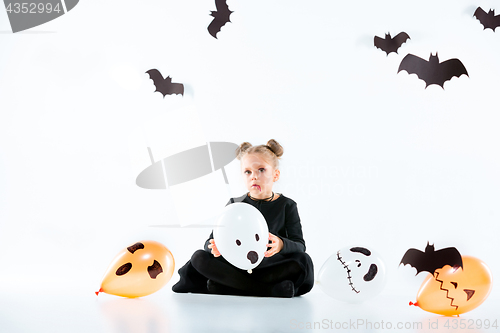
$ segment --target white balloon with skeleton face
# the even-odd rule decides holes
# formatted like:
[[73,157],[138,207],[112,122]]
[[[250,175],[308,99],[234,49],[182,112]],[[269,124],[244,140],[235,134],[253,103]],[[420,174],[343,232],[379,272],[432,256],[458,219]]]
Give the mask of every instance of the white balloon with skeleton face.
[[339,300],[351,303],[358,303],[375,296],[380,293],[385,284],[385,279],[386,271],[384,263],[378,254],[373,251],[363,247],[347,247],[341,249],[327,259],[320,270],[318,278],[318,283],[323,291],[330,296]]
[[250,273],[253,268],[257,267],[264,258],[264,254],[267,250],[268,239],[269,235],[267,223],[261,212],[250,204],[237,202],[227,206],[219,217],[216,228],[214,230],[214,242],[221,255],[230,263],[239,268],[246,270]]

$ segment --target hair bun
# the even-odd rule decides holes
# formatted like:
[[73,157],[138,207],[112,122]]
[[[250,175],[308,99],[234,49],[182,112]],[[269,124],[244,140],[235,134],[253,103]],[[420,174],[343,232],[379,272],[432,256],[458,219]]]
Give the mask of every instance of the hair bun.
[[274,153],[278,158],[282,156],[284,152],[284,150],[282,146],[275,140],[274,139],[270,139],[267,143],[267,145]]
[[248,142],[243,142],[236,150],[236,155],[237,159],[241,159],[241,157],[246,151],[252,147],[252,146],[253,145]]

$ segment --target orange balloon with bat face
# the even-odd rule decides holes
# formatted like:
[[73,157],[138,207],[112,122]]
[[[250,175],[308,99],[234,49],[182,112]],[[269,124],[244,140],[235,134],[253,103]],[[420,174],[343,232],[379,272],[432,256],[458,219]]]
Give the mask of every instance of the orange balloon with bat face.
[[140,241],[124,249],[117,255],[108,268],[104,276],[100,289],[96,294],[100,292],[126,297],[139,297],[151,294],[159,290],[169,281],[173,274],[175,265],[173,256],[167,247],[160,243],[155,241]]
[[425,279],[420,288],[417,295],[417,303],[410,302],[410,305],[416,305],[426,311],[447,316],[458,315],[469,311],[477,307],[484,302],[490,293],[492,284],[492,277],[491,272],[487,265],[479,259],[469,256],[462,256],[463,268],[459,267],[452,267],[447,265],[442,268],[435,270],[434,275],[430,275]]

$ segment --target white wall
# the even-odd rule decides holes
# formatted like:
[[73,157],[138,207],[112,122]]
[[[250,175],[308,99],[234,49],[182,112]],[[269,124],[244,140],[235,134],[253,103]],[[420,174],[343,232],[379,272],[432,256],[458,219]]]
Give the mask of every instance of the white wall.
[[[210,229],[150,227],[177,223],[170,191],[140,189],[135,185],[134,148],[139,143],[129,140],[139,125],[189,106],[196,108],[207,141],[251,142],[258,145],[273,137],[285,147],[281,179],[276,189],[298,202],[307,248],[318,270],[329,255],[345,245],[370,246],[382,254],[388,264],[389,280],[385,293],[403,292],[414,296],[423,276],[415,278],[413,268],[397,266],[404,252],[411,247],[423,249],[428,240],[439,248],[455,245],[463,255],[473,255],[487,262],[496,277],[500,274],[495,244],[499,234],[500,170],[498,90],[500,35],[484,28],[471,16],[478,4],[486,10],[498,4],[493,1],[412,1],[228,1],[232,22],[223,27],[216,40],[207,33],[213,1],[176,1],[119,2],[86,0],[62,17],[25,32],[12,35],[6,14],[0,10],[0,212],[0,236],[1,288],[24,290],[60,290],[68,288],[77,293],[97,291],[102,275],[115,254],[130,243],[143,239],[161,240],[174,254],[179,268],[203,243]],[[427,59],[430,53],[439,52],[440,61],[459,57],[470,74],[429,88],[415,76],[397,72],[400,61],[408,52]],[[155,94],[153,84],[145,72],[154,67],[187,87],[184,97]],[[387,55],[373,46],[373,36],[406,31],[412,38],[395,54]],[[233,196],[244,193],[236,160],[227,167]],[[174,131],[188,124],[165,123],[165,131]],[[499,298],[496,288],[490,297]]]

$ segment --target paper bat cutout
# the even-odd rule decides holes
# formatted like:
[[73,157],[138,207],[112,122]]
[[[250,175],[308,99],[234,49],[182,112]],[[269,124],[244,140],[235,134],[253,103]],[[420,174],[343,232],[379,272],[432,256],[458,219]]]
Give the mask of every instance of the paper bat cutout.
[[217,34],[226,23],[230,21],[230,16],[233,12],[229,10],[226,0],[215,0],[217,11],[211,11],[210,15],[214,17],[213,21],[212,21],[208,27],[209,32],[215,39]]
[[490,9],[488,13],[487,13],[480,7],[478,7],[474,13],[473,16],[477,18],[484,27],[483,31],[484,30],[488,28],[493,29],[491,30],[495,31],[496,27],[500,26],[500,15],[495,16],[495,12],[494,9]]
[[179,94],[183,95],[184,91],[184,86],[180,83],[172,83],[172,80],[169,75],[168,77],[164,79],[161,73],[156,69],[152,69],[146,72],[150,77],[153,81],[156,88],[155,92],[159,92],[163,94],[164,98],[167,94]]
[[446,248],[435,251],[434,245],[429,245],[428,242],[424,252],[412,248],[407,251],[399,264],[409,264],[418,270],[416,275],[423,271],[427,271],[433,274],[436,269],[444,267],[446,265],[453,267],[463,267],[462,257],[457,249],[453,247]]
[[386,52],[387,55],[392,52],[396,53],[400,46],[404,43],[409,39],[410,39],[409,35],[405,32],[401,32],[392,38],[390,34],[391,33],[385,34],[385,39],[380,38],[382,37],[375,36],[374,39],[374,46]]
[[469,76],[462,62],[458,59],[450,59],[440,63],[439,61],[438,54],[434,56],[430,53],[429,62],[412,54],[406,55],[401,62],[398,71],[406,70],[410,74],[416,74],[422,80],[426,82],[426,88],[430,85],[435,84],[440,86],[444,89],[443,84],[444,86],[445,81],[451,80],[454,76],[459,77],[463,74]]

